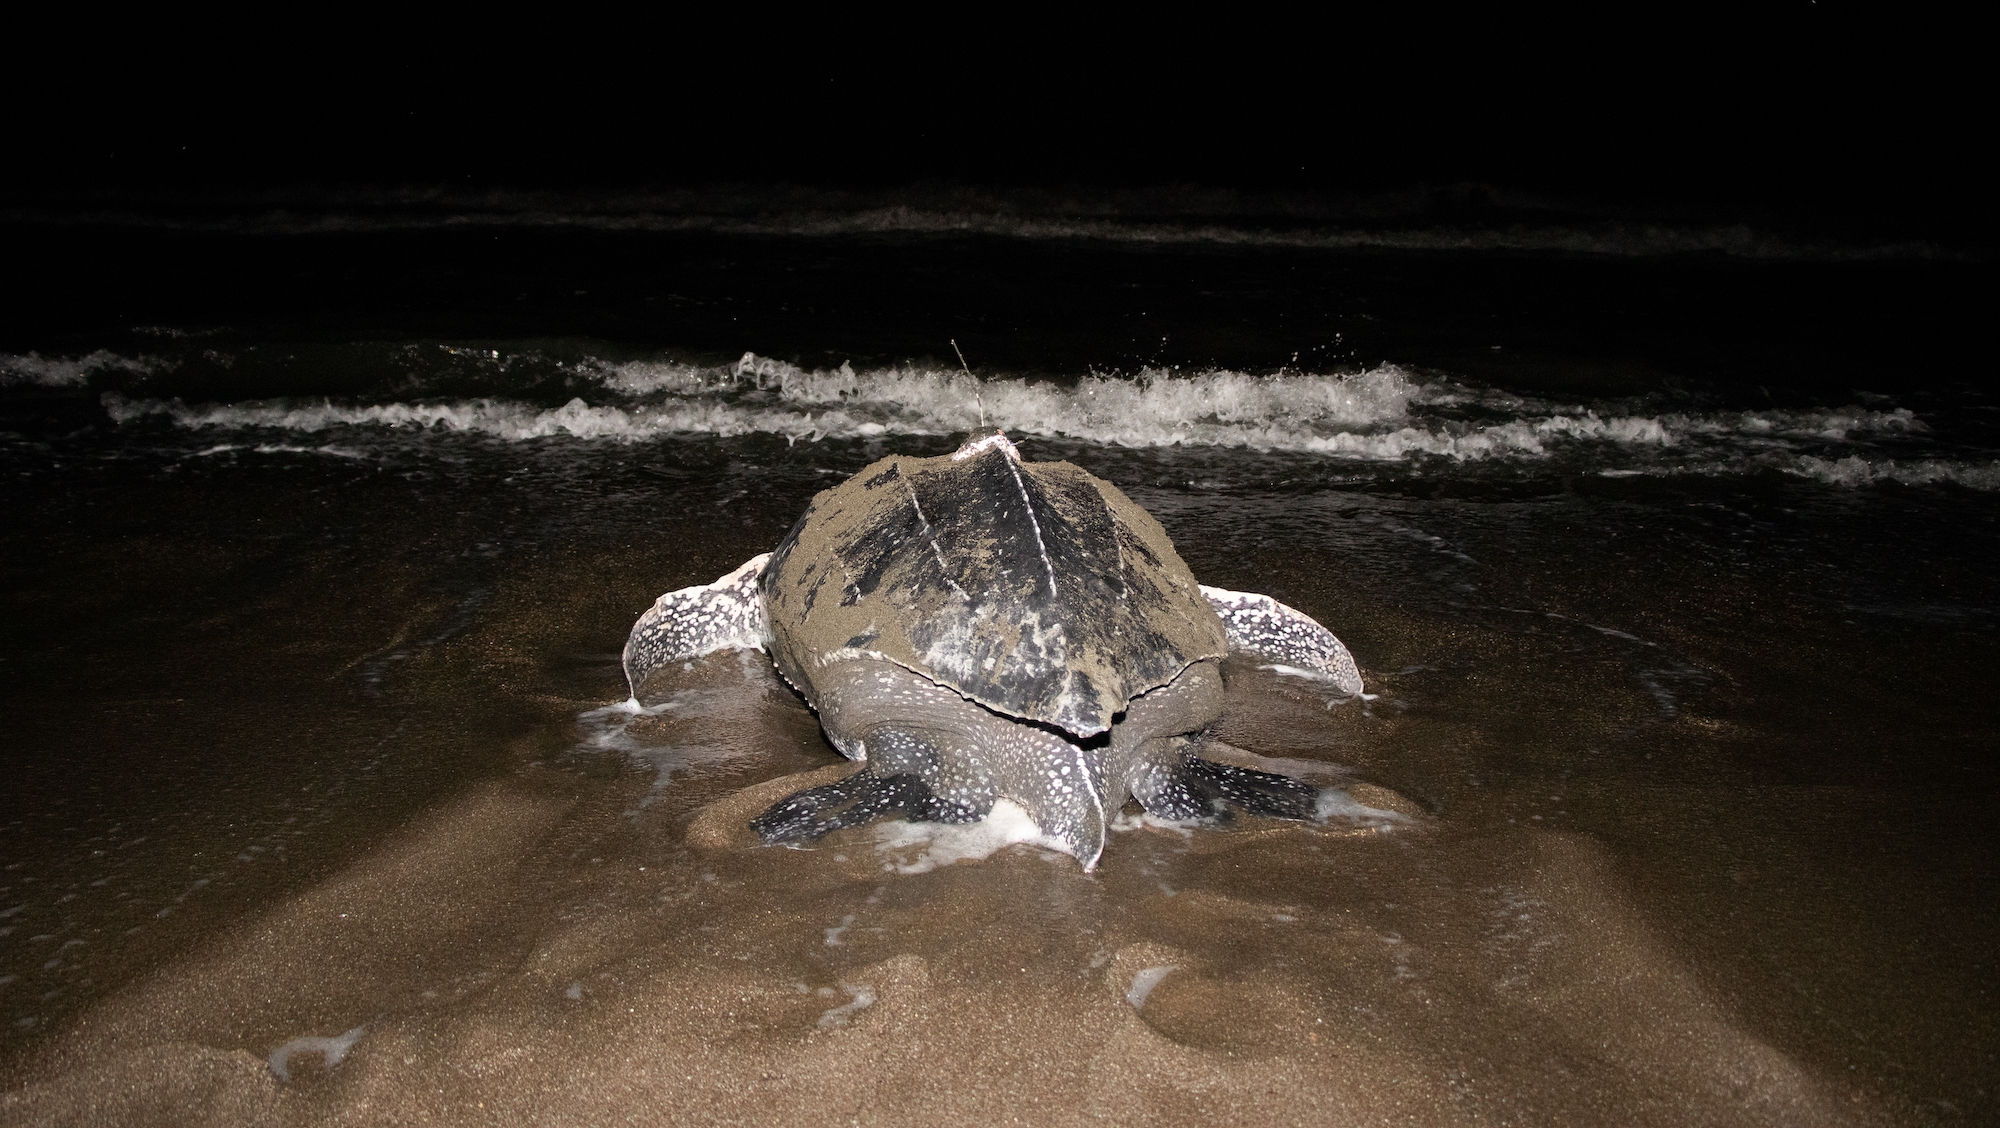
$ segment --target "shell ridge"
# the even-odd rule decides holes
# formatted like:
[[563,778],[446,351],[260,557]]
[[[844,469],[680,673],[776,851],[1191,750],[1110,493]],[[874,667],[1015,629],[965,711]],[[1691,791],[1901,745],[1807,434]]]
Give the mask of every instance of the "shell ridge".
[[906,479],[902,479],[906,491],[925,538],[939,567],[941,577],[962,600],[969,603],[971,599],[967,592],[951,575],[935,531],[924,514],[913,485]]
[[1020,468],[1016,459],[1007,459],[1007,465],[1023,501],[1023,507],[1035,536],[1038,552],[1043,563],[1050,587],[1051,596],[1060,598],[1054,566],[1048,552],[1039,521],[1034,513],[1034,503],[1021,476]]
[[[1193,663],[1226,652],[1223,631],[1168,540],[1117,488],[1066,462],[1024,463],[1010,445],[994,440],[945,459],[889,458],[820,495],[783,554],[785,576],[768,587],[781,644],[774,655],[794,682],[850,658],[883,658],[995,713],[1056,727],[1082,738],[1105,731],[1132,698],[1165,684]],[[832,588],[835,573],[843,578],[841,597],[812,598],[821,584]],[[860,642],[872,620],[881,637]]]

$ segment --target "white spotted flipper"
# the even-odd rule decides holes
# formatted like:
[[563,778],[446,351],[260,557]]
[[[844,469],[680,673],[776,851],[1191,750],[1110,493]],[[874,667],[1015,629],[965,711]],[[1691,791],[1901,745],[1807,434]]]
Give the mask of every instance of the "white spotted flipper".
[[623,667],[633,694],[648,675],[663,665],[726,649],[766,649],[771,635],[759,583],[770,554],[758,555],[711,584],[691,586],[664,594],[636,621],[623,651]]
[[1363,688],[1362,678],[1350,652],[1329,630],[1308,616],[1265,595],[1203,586],[1199,589],[1222,620],[1231,652],[1243,652],[1265,660],[1283,672],[1330,682],[1346,694],[1359,694]]

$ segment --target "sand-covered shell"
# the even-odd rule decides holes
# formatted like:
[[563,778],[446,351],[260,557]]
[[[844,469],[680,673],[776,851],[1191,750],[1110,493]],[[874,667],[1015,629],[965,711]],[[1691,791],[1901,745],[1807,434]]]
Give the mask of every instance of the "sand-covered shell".
[[1115,487],[1066,462],[1026,463],[1006,438],[996,434],[936,458],[890,457],[821,494],[772,555],[761,580],[776,665],[817,706],[813,673],[834,663],[859,658],[887,659],[1002,714],[1050,724],[1081,738],[1105,731],[1132,698],[1167,683],[1193,662],[1222,657],[1229,649],[1222,623],[1159,524]]

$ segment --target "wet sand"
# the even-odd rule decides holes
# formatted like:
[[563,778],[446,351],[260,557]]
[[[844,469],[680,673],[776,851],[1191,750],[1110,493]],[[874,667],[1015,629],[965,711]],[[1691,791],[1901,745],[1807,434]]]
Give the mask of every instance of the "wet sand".
[[[1107,1118],[1162,1123],[1870,1123],[1880,1111],[1852,1087],[1817,1075],[1734,1019],[1627,902],[1602,847],[1564,832],[1458,833],[1427,820],[1386,834],[1263,826],[1191,835],[1147,829],[1123,834],[1095,879],[1064,858],[1024,848],[914,876],[886,876],[871,842],[830,842],[811,852],[726,848],[648,866],[601,854],[563,879],[557,918],[522,936],[519,899],[551,891],[546,858],[579,830],[576,804],[514,784],[468,796],[334,880],[243,926],[83,1020],[4,1107],[20,1123],[325,1123],[912,1122],[1077,1123]],[[300,1054],[282,1085],[262,1052],[303,1033],[334,1034],[365,1027],[350,1056],[328,1073]]]
[[[914,876],[886,876],[871,841],[830,842],[811,852],[737,848],[679,853],[640,867],[629,850],[555,877],[548,859],[585,830],[578,804],[518,783],[485,789],[444,809],[334,880],[244,925],[81,1021],[4,1106],[18,1123],[948,1123],[1470,1123],[1825,1124],[1878,1122],[1884,1110],[1854,1085],[1816,1073],[1745,1025],[1703,985],[1621,891],[1614,861],[1589,837],[1554,831],[1464,832],[1425,819],[1389,833],[1243,826],[1227,832],[1130,831],[1093,879],[1067,859],[1024,848]],[[365,1028],[350,1056],[329,1073],[301,1054],[281,1085],[263,1052],[303,1033],[335,1034]],[[555,915],[520,931],[525,898]]]
[[[760,662],[724,654],[654,680],[647,700],[678,703],[663,714],[615,724],[592,712],[617,697],[614,650],[630,612],[659,584],[643,550],[535,553],[498,574],[487,616],[402,665],[426,710],[457,715],[411,734],[404,758],[487,756],[483,770],[455,769],[382,832],[351,830],[328,871],[266,888],[10,1056],[0,1116],[8,1124],[746,1123],[1847,1124],[1952,1122],[1992,1111],[1991,909],[1978,795],[1850,768],[1875,713],[1853,702],[1802,732],[1771,692],[1808,711],[1854,677],[1835,623],[1795,631],[1789,660],[1738,648],[1722,629],[1670,634],[1697,593],[1713,611],[1735,596],[1662,567],[1647,586],[1565,576],[1534,617],[1423,602],[1381,582],[1329,540],[1262,584],[1337,626],[1367,668],[1374,701],[1334,701],[1312,686],[1233,666],[1221,742],[1323,771],[1403,822],[1129,829],[1115,835],[1096,873],[1030,845],[936,868],[881,828],[844,832],[809,849],[763,849],[739,829],[760,805],[841,767],[807,710]],[[1231,517],[1147,494],[1204,580],[1247,587],[1252,564],[1224,555]],[[278,661],[300,685],[353,664],[338,613],[305,621],[321,642]],[[1616,622],[1661,625],[1660,643],[1591,627],[1583,612],[1622,599]],[[1785,620],[1740,592],[1729,622],[1753,635]],[[1673,663],[1632,657],[1664,647],[1700,663],[1662,707]],[[509,704],[495,713],[464,696],[476,684]],[[360,1031],[330,1069],[323,1041]],[[621,579],[597,588],[571,582],[581,570]],[[1899,656],[1876,637],[1866,651],[1894,667]]]

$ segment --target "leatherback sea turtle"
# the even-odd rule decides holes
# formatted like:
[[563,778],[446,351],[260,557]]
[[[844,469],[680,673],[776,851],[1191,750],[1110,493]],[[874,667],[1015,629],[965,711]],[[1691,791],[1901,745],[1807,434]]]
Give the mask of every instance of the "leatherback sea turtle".
[[803,790],[773,806],[750,824],[766,842],[807,840],[893,812],[920,821],[973,822],[1004,798],[1023,807],[1047,839],[1094,868],[1112,820],[1131,797],[1162,818],[1225,816],[1229,807],[1285,818],[1313,818],[1317,791],[1291,778],[1205,760],[1195,754],[1224,701],[1218,661],[1234,651],[1358,694],[1363,681],[1347,648],[1318,622],[1268,597],[1199,586],[1157,522],[1115,487],[1066,462],[1027,463],[1003,433],[969,442],[948,457],[887,457],[818,496],[780,545],[714,582],[664,594],[635,624],[622,657],[633,691],[661,665],[728,648],[761,648],[818,714],[832,746],[865,768],[834,783]]

